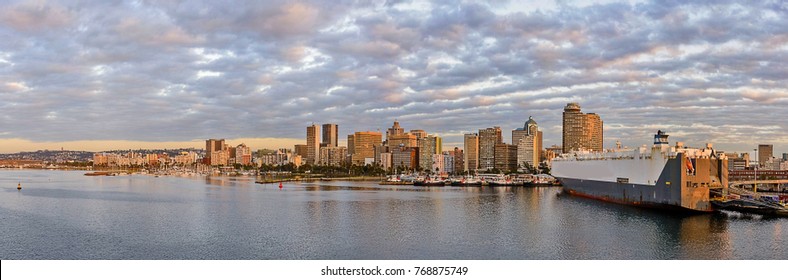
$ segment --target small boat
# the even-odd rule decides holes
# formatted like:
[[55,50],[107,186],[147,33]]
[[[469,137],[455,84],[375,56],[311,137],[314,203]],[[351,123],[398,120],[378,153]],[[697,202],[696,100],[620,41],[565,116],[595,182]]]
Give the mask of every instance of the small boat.
[[425,179],[421,180],[415,180],[413,183],[414,186],[445,186],[446,182],[437,177],[431,178],[428,175]]
[[493,180],[488,182],[489,186],[522,186],[522,183],[516,182],[510,179],[496,179],[498,180]]

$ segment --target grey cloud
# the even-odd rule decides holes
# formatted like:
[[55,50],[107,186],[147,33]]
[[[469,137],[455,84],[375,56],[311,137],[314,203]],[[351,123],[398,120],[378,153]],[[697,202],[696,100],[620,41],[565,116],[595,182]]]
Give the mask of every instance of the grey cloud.
[[[0,20],[0,107],[6,113],[0,127],[4,137],[49,141],[100,139],[175,141],[214,137],[273,137],[304,138],[304,127],[312,122],[339,122],[342,136],[356,130],[382,129],[397,118],[409,129],[424,129],[432,133],[454,133],[498,125],[507,133],[533,115],[545,131],[545,145],[560,143],[561,110],[566,102],[580,102],[586,112],[599,112],[607,126],[606,139],[639,146],[659,126],[690,142],[718,141],[737,148],[734,134],[751,143],[753,132],[732,124],[748,126],[761,135],[783,139],[757,123],[788,117],[783,109],[788,103],[786,92],[788,28],[785,6],[776,1],[759,3],[731,1],[656,1],[639,4],[616,3],[578,7],[563,3],[556,9],[531,12],[494,12],[499,2],[480,3],[432,2],[424,9],[412,9],[402,1],[360,4],[341,2],[242,1],[230,4],[212,1],[153,1],[114,3],[99,1],[92,3],[13,3],[5,5]],[[461,142],[460,138],[450,136],[444,142]],[[769,111],[768,120],[758,111]]]

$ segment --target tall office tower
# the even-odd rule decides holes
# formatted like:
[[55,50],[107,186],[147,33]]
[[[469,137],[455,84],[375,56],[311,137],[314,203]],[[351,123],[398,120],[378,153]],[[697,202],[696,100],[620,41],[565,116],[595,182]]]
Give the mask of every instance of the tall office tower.
[[374,162],[374,147],[382,145],[382,134],[379,132],[365,131],[367,132],[356,132],[353,136],[353,142],[352,163],[358,165],[365,165]]
[[427,136],[422,138],[419,138],[418,142],[419,154],[419,165],[423,170],[434,171],[433,166],[433,155],[442,153],[442,141],[441,137],[436,136],[432,135]]
[[314,124],[307,127],[306,136],[306,144],[308,148],[306,160],[306,164],[315,165],[319,165],[319,149],[320,147],[319,142],[319,138],[320,133],[319,132],[320,128]]
[[758,163],[762,166],[773,157],[773,145],[769,144],[759,144],[758,147]]
[[[386,130],[386,141],[390,141],[391,137],[404,134],[404,130],[401,126],[400,128],[399,122],[395,120],[392,127]],[[392,144],[388,146],[392,147]]]
[[479,132],[479,161],[478,165],[480,170],[489,170],[495,168],[495,145],[503,143],[502,138],[502,132],[500,128],[496,126],[492,128],[480,129]]
[[478,169],[479,155],[479,136],[475,132],[470,134],[464,134],[464,162],[463,171],[470,172],[474,172]]
[[517,169],[517,146],[504,143],[498,143],[494,145],[494,166],[495,168],[505,172],[508,171],[512,171]]
[[458,148],[459,147],[454,147],[453,155],[454,157],[453,164],[454,162],[453,171],[455,173],[460,173],[462,172],[464,167],[465,167],[464,160],[464,152],[463,150]]
[[512,131],[513,144],[517,146],[517,165],[521,167],[526,167],[526,163],[532,167],[538,167],[538,165],[541,161],[542,139],[542,133],[538,130],[538,125],[532,117],[529,117],[529,120],[525,122],[524,127],[516,130]]
[[352,156],[355,150],[354,149],[354,134],[349,134],[347,137],[347,144],[348,152],[347,150],[348,156],[348,160],[352,165]]
[[326,147],[338,147],[338,124],[323,124],[322,127],[323,131],[322,132],[322,139],[321,146]]
[[600,117],[593,113],[584,114],[581,111],[580,105],[576,103],[569,103],[564,107],[563,118],[563,130],[562,145],[564,153],[582,149],[594,151],[602,151],[603,147],[603,123]]

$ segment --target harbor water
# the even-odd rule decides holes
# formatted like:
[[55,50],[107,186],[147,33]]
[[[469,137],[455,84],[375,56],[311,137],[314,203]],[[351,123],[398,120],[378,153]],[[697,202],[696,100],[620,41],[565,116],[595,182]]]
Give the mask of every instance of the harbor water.
[[84,171],[17,170],[0,170],[0,259],[416,259],[510,259],[523,260],[602,259],[788,259],[788,219],[724,212],[688,215],[636,208],[563,195],[560,187],[529,188],[517,187],[439,187],[381,186],[374,182],[321,181],[310,183],[285,183],[281,190],[278,184],[254,184],[254,177],[158,177],[143,175],[115,176],[83,176]]

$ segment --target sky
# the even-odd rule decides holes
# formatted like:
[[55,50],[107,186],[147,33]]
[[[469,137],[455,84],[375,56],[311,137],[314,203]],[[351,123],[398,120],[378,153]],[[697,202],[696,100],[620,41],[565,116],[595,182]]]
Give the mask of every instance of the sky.
[[354,131],[384,131],[396,119],[406,130],[421,129],[444,138],[444,147],[462,146],[462,134],[500,125],[505,140],[532,115],[544,132],[544,145],[561,144],[561,113],[567,102],[578,102],[584,112],[598,113],[604,122],[605,147],[612,147],[618,139],[626,146],[650,144],[657,129],[666,130],[673,140],[700,147],[711,141],[718,150],[749,152],[759,143],[774,144],[776,153],[788,152],[788,7],[786,1],[345,1],[1,1],[0,6],[0,153],[59,148],[96,151],[109,149],[203,147],[207,138],[225,138],[234,146],[243,141],[254,148],[277,148],[305,142],[306,125],[338,123],[341,143]]

